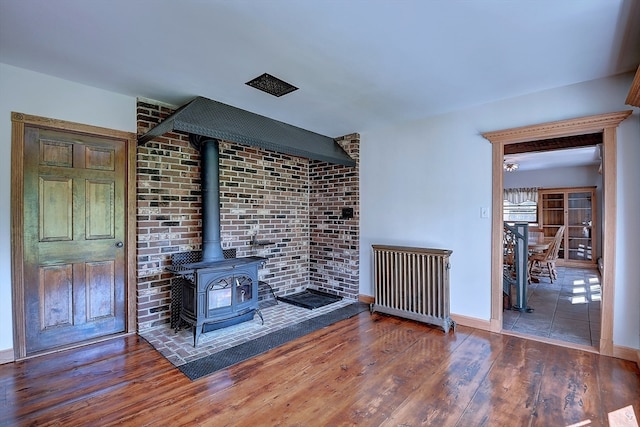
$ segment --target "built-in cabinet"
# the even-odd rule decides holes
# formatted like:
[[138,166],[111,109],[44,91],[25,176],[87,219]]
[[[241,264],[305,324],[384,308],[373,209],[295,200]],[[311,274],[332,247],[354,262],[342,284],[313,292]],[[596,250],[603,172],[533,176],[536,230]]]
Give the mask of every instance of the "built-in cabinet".
[[559,253],[559,264],[574,264],[595,263],[597,259],[596,248],[596,212],[595,187],[581,187],[575,188],[540,189],[538,202],[539,222],[546,239],[550,239],[554,237],[560,226],[565,225],[565,233]]

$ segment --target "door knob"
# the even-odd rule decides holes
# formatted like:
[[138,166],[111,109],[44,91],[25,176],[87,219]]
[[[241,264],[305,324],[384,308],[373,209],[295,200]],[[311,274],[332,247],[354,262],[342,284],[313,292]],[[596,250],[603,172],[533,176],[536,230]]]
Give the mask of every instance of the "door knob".
[[116,247],[121,248],[123,247],[123,242],[117,242],[115,245]]

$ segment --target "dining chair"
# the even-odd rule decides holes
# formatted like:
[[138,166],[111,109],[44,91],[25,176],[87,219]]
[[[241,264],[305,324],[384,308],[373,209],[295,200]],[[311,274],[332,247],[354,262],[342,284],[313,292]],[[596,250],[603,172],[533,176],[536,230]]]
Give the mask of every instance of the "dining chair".
[[544,276],[550,278],[551,283],[553,283],[555,278],[557,281],[557,274],[556,263],[561,245],[565,229],[565,225],[559,227],[552,242],[550,244],[547,250],[541,253],[536,253],[529,256],[529,278],[534,275],[534,268],[540,269],[535,274],[537,277]]

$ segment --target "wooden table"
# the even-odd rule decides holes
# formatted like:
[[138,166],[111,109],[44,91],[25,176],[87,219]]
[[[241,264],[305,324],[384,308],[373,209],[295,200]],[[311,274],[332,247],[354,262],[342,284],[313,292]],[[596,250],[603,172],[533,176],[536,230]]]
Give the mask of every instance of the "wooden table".
[[528,245],[528,250],[530,254],[543,252],[547,250],[550,244],[550,243],[529,242]]

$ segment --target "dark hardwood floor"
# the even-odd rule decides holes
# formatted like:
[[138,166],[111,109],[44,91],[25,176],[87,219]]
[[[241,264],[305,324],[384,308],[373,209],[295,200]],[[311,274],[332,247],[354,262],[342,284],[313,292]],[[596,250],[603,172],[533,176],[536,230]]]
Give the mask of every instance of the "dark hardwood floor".
[[634,363],[586,352],[460,326],[454,334],[411,321],[366,312],[306,336],[238,365],[192,382],[140,337],[131,336],[15,363],[0,366],[0,425],[35,425],[94,426],[117,425],[306,426],[378,425],[395,426],[564,426],[588,420],[590,426],[608,425],[607,413],[631,405],[640,416],[640,371]]

